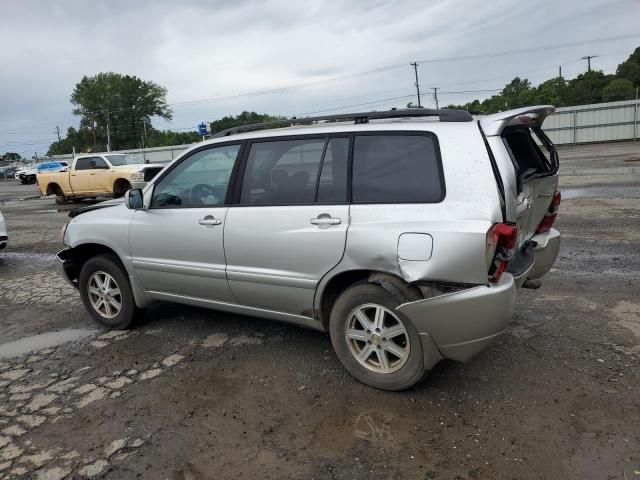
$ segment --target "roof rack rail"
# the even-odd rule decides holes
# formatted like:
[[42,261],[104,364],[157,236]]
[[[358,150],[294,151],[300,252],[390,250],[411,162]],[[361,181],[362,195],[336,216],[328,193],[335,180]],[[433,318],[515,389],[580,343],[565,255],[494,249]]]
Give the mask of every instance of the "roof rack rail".
[[432,109],[414,108],[396,110],[363,112],[357,113],[325,115],[323,116],[294,118],[238,126],[223,130],[212,135],[211,138],[223,137],[240,133],[273,128],[286,127],[296,125],[311,124],[317,122],[334,122],[353,121],[357,124],[364,124],[369,122],[370,120],[415,117],[438,117],[441,122],[468,122],[474,119],[466,110],[440,109]]

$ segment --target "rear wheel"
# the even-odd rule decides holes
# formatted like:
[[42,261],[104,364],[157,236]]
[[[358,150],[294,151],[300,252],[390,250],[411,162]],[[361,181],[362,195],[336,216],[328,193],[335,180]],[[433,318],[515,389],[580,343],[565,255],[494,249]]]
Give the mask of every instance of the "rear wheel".
[[330,320],[330,333],[332,343],[338,357],[347,370],[360,381],[371,386],[386,390],[401,390],[409,388],[419,382],[426,374],[420,338],[414,327],[406,317],[395,309],[404,301],[378,285],[366,283],[354,285],[346,290],[338,299],[332,309]]
[[87,311],[98,324],[109,329],[125,329],[132,323],[139,311],[135,303],[129,280],[116,256],[108,254],[102,254],[89,259],[83,266],[80,273],[78,282],[82,301]]

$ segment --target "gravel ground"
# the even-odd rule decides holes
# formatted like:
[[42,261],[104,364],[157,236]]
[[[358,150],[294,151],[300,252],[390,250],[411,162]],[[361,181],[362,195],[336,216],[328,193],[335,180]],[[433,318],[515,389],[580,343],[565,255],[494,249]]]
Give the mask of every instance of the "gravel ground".
[[[507,333],[466,365],[443,361],[418,387],[402,393],[387,393],[366,387],[349,376],[336,359],[325,334],[260,319],[168,304],[154,304],[133,331],[98,331],[84,311],[76,292],[54,273],[54,253],[61,248],[58,236],[71,206],[58,209],[51,199],[18,200],[36,195],[35,187],[0,180],[0,208],[9,226],[9,248],[0,253],[0,478],[215,479],[224,478],[411,479],[640,479],[640,272],[640,174],[608,175],[640,158],[640,146],[631,143],[562,149],[560,153],[568,158],[562,183],[565,195],[557,225],[564,235],[560,257],[540,290],[521,290],[513,322]],[[583,163],[596,172],[576,175]]]

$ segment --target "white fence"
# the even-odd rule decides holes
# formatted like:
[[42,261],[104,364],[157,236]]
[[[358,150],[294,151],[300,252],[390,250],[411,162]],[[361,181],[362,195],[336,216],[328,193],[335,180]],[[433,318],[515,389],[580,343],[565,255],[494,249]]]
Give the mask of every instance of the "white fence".
[[[625,140],[637,140],[640,136],[640,109],[637,101],[621,101],[559,108],[544,121],[543,128],[556,145]],[[151,148],[124,150],[110,153],[129,153],[137,155],[150,163],[168,163],[192,144]],[[71,160],[73,155],[58,155],[51,158],[63,160]]]
[[546,119],[543,125],[544,130],[554,143],[559,145],[585,143],[616,141],[621,140],[637,140],[640,134],[639,125],[640,121],[638,101],[620,101],[614,102],[558,108],[553,114]]

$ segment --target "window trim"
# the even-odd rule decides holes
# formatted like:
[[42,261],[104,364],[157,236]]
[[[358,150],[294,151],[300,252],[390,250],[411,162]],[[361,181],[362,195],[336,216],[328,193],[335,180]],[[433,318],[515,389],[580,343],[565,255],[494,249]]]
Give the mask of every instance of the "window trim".
[[[243,182],[249,155],[251,148],[254,143],[262,143],[286,141],[307,140],[324,140],[323,152],[320,163],[318,176],[320,175],[328,143],[333,138],[346,138],[350,140],[349,149],[349,154],[347,158],[348,165],[347,166],[348,171],[351,164],[351,151],[352,139],[351,132],[333,132],[331,133],[326,133],[304,134],[253,138],[246,141],[246,147],[238,171],[232,199],[229,207],[251,208],[272,207],[293,207],[323,205],[349,205],[350,191],[350,178],[348,172],[347,179],[347,197],[345,201],[341,202],[326,202],[288,203],[254,204],[244,204],[240,203],[242,187]],[[316,191],[313,199],[317,199],[317,190],[318,184],[316,184]]]
[[[354,132],[351,144],[349,182],[349,203],[352,205],[389,205],[408,204],[421,205],[442,203],[446,197],[446,185],[444,175],[444,171],[439,141],[437,135],[433,132],[424,130],[381,130],[377,131]],[[432,201],[425,201],[417,202],[413,201],[379,202],[357,202],[353,200],[353,184],[352,180],[353,174],[353,164],[355,153],[355,141],[357,136],[423,136],[431,138],[434,146],[436,161],[436,165],[438,172],[438,177],[441,193],[440,197],[436,200]]]
[[[157,210],[207,208],[216,208],[229,207],[236,180],[238,169],[242,159],[247,142],[246,140],[236,140],[234,141],[219,142],[200,146],[192,150],[175,160],[151,185],[149,195],[149,210]],[[174,205],[160,206],[152,206],[154,192],[158,184],[171,172],[180,165],[195,155],[203,151],[232,145],[237,145],[240,147],[230,175],[224,202],[218,205],[212,206],[178,206]]]

